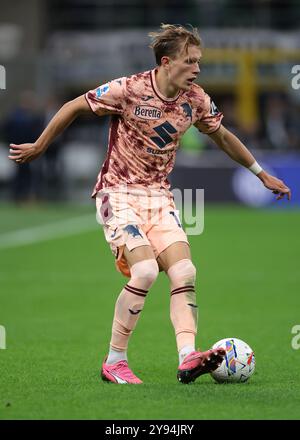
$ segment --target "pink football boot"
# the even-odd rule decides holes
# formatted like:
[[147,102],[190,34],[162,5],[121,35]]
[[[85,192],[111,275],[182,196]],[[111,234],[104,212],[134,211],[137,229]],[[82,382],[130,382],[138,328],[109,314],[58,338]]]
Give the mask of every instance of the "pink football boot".
[[177,377],[179,382],[184,383],[188,383],[194,380],[201,375],[216,370],[223,360],[226,352],[223,348],[216,348],[203,352],[195,351],[186,356],[184,360],[179,367],[177,373]]
[[135,376],[133,372],[129,369],[127,361],[125,360],[120,361],[115,364],[109,365],[105,363],[107,356],[102,364],[101,375],[102,379],[105,381],[111,382],[119,384],[139,384],[143,383],[139,378]]

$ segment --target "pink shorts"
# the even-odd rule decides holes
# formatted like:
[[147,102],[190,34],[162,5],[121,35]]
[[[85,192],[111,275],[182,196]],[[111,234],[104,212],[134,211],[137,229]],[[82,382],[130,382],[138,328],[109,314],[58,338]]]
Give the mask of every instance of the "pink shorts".
[[131,276],[126,260],[122,255],[125,244],[130,251],[140,246],[148,245],[152,247],[156,258],[168,247],[172,244],[179,241],[188,243],[187,237],[180,223],[179,217],[179,213],[176,209],[173,196],[170,191],[134,186],[106,188],[98,192],[96,197],[97,221],[103,226],[105,237],[110,246],[112,251],[116,258],[117,269],[127,276]]

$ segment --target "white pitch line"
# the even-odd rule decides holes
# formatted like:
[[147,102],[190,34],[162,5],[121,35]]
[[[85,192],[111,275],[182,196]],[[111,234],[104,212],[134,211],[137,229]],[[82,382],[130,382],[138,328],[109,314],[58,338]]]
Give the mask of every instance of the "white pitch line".
[[0,249],[3,249],[22,246],[44,241],[75,235],[84,232],[97,229],[99,226],[96,221],[95,215],[88,214],[88,215],[81,216],[47,224],[30,228],[18,230],[2,234],[0,234]]

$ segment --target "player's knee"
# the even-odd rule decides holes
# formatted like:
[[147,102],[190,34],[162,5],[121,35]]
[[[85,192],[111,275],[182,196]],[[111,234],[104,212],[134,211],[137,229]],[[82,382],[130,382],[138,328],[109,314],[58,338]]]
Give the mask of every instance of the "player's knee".
[[159,268],[157,263],[155,259],[147,259],[149,260],[144,260],[136,263],[132,266],[130,270],[131,274],[131,279],[139,280],[141,282],[147,287],[145,288],[150,288],[156,279],[159,273]]
[[178,261],[172,265],[169,269],[167,273],[170,280],[172,288],[180,287],[188,284],[194,286],[196,278],[196,268],[190,259],[183,259]]

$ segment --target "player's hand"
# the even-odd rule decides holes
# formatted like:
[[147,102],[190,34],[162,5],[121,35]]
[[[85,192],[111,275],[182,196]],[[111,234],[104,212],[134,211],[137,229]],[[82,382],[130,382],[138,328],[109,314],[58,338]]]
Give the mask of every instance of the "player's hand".
[[264,171],[263,171],[257,175],[262,181],[264,185],[267,189],[272,190],[273,193],[278,195],[275,200],[279,200],[283,198],[286,194],[289,201],[291,198],[291,190],[286,186],[284,182],[277,178],[269,174]]
[[29,162],[37,158],[42,154],[44,150],[41,147],[34,143],[27,143],[23,144],[10,144],[9,154],[8,158],[14,161],[18,164]]

